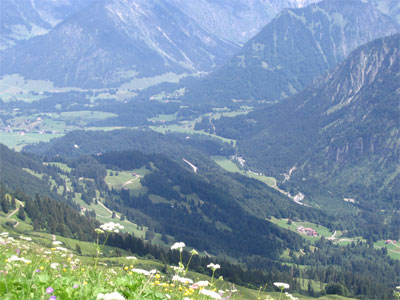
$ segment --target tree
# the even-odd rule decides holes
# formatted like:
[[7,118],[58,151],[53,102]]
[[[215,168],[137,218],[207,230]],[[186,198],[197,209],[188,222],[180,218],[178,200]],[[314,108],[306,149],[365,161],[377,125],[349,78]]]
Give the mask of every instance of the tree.
[[20,220],[25,221],[26,218],[24,209],[21,205],[19,208],[18,215],[17,215],[19,219],[22,219]]

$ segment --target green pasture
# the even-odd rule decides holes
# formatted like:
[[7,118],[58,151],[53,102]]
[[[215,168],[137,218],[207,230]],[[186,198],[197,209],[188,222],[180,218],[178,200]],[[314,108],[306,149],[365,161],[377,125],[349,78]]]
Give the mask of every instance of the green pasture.
[[47,142],[54,138],[62,137],[64,134],[52,134],[42,133],[44,134],[36,133],[25,133],[24,135],[14,132],[4,132],[0,131],[0,142],[10,148],[14,149],[19,152],[24,146],[31,144],[42,142]]
[[272,177],[268,177],[264,175],[260,175],[250,171],[245,171],[240,169],[237,164],[236,164],[231,160],[225,157],[221,156],[212,156],[212,158],[218,165],[224,169],[229,172],[233,172],[233,173],[237,172],[248,177],[256,179],[271,187],[275,187],[276,185],[276,179]]

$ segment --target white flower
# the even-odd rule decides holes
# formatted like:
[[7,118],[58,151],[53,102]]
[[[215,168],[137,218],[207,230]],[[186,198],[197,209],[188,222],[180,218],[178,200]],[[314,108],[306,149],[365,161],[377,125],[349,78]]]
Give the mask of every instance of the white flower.
[[290,300],[300,300],[296,297],[295,297],[291,294],[287,292],[284,293],[286,297],[290,298]]
[[49,265],[51,266],[50,267],[53,269],[57,269],[59,267],[59,263],[53,263]]
[[199,294],[202,294],[210,297],[214,299],[222,299],[221,295],[213,291],[205,289],[203,289],[199,291]]
[[10,234],[7,232],[2,232],[0,235],[1,236],[6,237]]
[[100,293],[97,296],[97,300],[103,299],[104,300],[125,300],[124,296],[123,296],[117,292],[113,292],[113,293],[104,294]]
[[20,239],[28,241],[32,241],[32,238],[23,236],[19,236]]
[[108,232],[113,232],[118,233],[120,229],[121,230],[124,229],[124,226],[123,226],[118,223],[111,222],[107,223],[100,225],[100,229],[101,229]]
[[62,242],[60,241],[53,241],[52,244],[55,245],[62,245]]
[[13,255],[7,260],[8,262],[21,261],[25,263],[31,263],[31,260],[28,260],[22,257],[19,257],[15,255]]
[[186,246],[185,243],[181,242],[177,242],[175,243],[171,246],[171,250],[180,250],[178,251],[182,252],[184,247]]
[[220,265],[218,264],[211,263],[206,266],[214,271],[218,269],[220,269]]
[[141,269],[137,269],[133,268],[135,269],[131,269],[132,272],[145,275],[148,276],[152,274],[149,272],[149,271]]
[[286,283],[278,282],[274,282],[273,284],[280,289],[289,289],[290,285]]
[[61,247],[56,247],[57,250],[66,252],[67,250],[68,252],[68,249]]
[[136,260],[138,259],[134,256],[127,256],[126,259],[131,260]]
[[193,281],[191,279],[178,276],[179,275],[175,275],[172,277],[172,281],[177,281],[183,284],[193,284]]
[[199,287],[206,287],[210,284],[209,283],[208,281],[199,281],[194,284],[195,285]]

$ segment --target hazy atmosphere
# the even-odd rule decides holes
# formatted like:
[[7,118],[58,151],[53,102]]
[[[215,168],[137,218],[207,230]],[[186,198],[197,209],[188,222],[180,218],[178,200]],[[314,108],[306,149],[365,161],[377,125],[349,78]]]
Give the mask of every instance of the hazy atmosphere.
[[236,300],[400,300],[400,1],[393,0],[0,0],[0,298],[10,300],[34,299],[183,300],[231,299]]

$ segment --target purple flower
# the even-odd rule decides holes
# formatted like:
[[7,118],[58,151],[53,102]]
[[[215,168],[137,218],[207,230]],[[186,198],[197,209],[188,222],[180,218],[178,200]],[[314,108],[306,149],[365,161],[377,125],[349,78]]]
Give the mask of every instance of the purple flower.
[[38,273],[40,272],[40,269],[36,269],[35,272]]
[[51,300],[55,300],[58,298],[54,295],[53,295],[48,299]]
[[49,287],[46,289],[46,293],[48,294],[52,294],[54,291],[55,290],[51,287]]
[[16,254],[19,255],[20,255],[20,249],[16,249]]
[[78,284],[74,284],[73,288],[78,288]]

